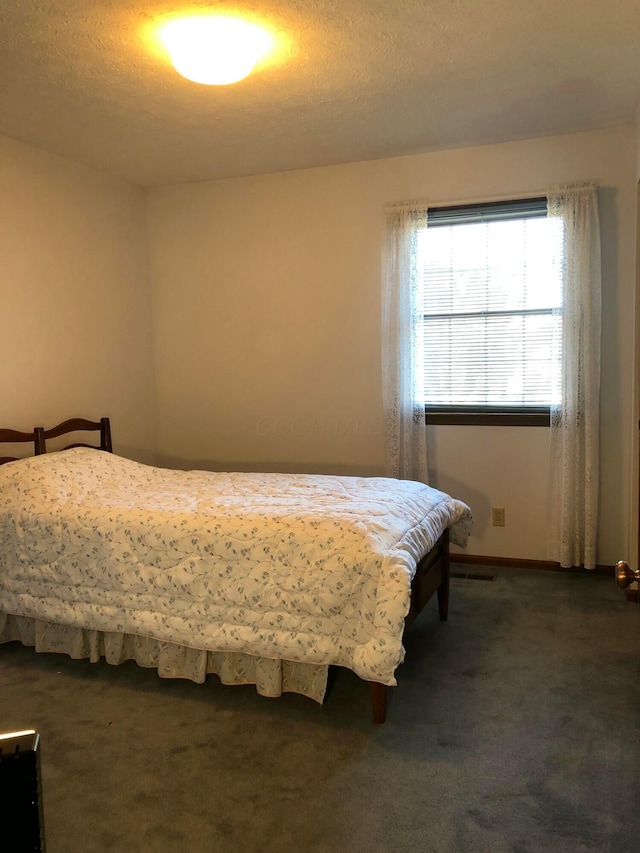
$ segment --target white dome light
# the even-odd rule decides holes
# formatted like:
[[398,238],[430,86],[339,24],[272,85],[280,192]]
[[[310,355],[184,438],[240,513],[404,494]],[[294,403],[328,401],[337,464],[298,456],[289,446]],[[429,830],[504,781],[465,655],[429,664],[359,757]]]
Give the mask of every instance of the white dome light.
[[237,82],[250,74],[258,60],[273,48],[273,40],[269,33],[257,26],[241,19],[214,16],[206,17],[201,16],[174,20],[161,27],[161,38],[168,49],[172,63],[180,74],[191,81],[207,85],[222,85]]

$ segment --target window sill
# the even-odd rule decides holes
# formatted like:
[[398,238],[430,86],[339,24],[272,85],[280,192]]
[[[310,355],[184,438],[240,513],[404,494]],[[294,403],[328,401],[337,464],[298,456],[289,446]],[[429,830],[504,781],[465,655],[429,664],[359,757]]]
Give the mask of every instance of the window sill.
[[472,411],[450,410],[425,410],[425,422],[429,425],[458,425],[546,427],[550,427],[550,415],[549,410],[521,411],[504,411],[496,410]]

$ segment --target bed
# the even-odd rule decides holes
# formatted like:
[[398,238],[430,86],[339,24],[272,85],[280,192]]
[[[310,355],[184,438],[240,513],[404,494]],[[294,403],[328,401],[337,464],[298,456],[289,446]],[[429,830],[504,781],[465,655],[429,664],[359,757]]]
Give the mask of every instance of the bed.
[[[40,651],[54,651],[117,664],[131,658],[167,677],[183,677],[202,682],[213,672],[226,684],[253,683],[260,694],[273,697],[290,690],[323,702],[330,668],[346,667],[370,683],[374,721],[385,720],[387,688],[396,685],[395,671],[404,658],[403,633],[436,592],[440,619],[447,620],[449,589],[449,539],[464,545],[472,523],[469,507],[448,495],[413,481],[321,475],[255,474],[173,470],[144,465],[112,454],[109,420],[72,419],[48,430],[38,427],[20,440],[33,440],[34,454],[0,466],[0,642],[19,641]],[[78,441],[49,453],[52,440],[86,428],[100,432],[97,449]]]

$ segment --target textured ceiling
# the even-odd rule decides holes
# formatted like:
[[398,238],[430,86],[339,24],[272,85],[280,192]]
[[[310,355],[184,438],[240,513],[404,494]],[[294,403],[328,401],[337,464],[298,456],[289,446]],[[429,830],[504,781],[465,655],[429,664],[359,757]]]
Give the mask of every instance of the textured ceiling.
[[[0,0],[0,133],[145,185],[187,182],[332,164],[633,123],[640,90],[640,2],[636,0],[318,0],[268,0],[231,5],[194,3],[182,7],[163,0]],[[153,37],[154,26],[181,10],[190,13],[209,10],[236,11],[266,23],[282,37],[280,53],[244,81],[228,87],[205,87],[180,78]]]

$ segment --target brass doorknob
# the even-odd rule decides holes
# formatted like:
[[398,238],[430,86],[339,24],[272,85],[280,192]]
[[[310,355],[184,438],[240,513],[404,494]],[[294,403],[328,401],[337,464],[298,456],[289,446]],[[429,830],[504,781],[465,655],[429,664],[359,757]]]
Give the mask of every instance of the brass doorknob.
[[619,561],[615,567],[615,574],[617,586],[622,589],[627,589],[633,581],[640,581],[640,570],[632,570],[627,562],[623,561]]

